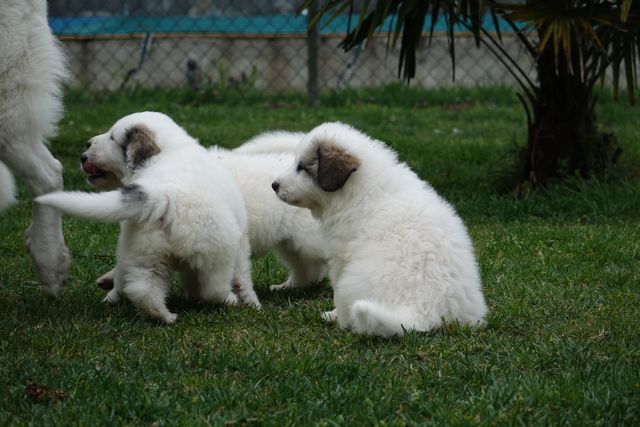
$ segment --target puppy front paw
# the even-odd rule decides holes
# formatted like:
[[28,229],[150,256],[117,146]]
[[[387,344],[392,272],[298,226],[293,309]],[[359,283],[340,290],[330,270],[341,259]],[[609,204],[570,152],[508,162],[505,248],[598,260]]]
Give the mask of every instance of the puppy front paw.
[[167,324],[174,324],[178,317],[176,313],[171,313],[169,312],[162,317],[161,321]]
[[118,304],[122,299],[121,295],[114,289],[110,290],[107,295],[103,298],[102,302],[105,303],[113,305]]
[[269,287],[270,291],[278,291],[290,289],[294,287],[292,282],[288,280],[278,285],[272,285]]
[[322,320],[329,322],[337,322],[338,318],[338,316],[337,309],[335,309],[331,311],[323,312],[321,315]]
[[233,291],[229,293],[225,299],[224,302],[225,305],[233,305],[231,306],[238,305],[238,302],[239,304],[238,298],[234,292]]

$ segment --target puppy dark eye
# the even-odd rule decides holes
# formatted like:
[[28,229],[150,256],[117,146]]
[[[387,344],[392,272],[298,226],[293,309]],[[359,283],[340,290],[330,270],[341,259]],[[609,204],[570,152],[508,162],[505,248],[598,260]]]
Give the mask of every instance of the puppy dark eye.
[[113,134],[110,135],[110,140],[115,142],[115,140]]
[[301,162],[297,164],[296,172],[300,172],[306,170],[306,169],[305,165]]

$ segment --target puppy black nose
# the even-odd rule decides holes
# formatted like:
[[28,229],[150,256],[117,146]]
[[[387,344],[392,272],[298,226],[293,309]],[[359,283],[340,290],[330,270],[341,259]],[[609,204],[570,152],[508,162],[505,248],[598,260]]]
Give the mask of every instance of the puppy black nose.
[[81,163],[85,163],[88,159],[88,156],[86,154],[82,154],[80,158],[81,162]]
[[280,186],[280,184],[276,181],[274,181],[271,186],[274,191],[277,192]]

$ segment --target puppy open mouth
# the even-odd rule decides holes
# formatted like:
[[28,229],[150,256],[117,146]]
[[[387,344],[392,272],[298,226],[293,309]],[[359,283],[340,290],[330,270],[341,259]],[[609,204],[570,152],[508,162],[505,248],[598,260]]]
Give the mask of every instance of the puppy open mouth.
[[103,170],[99,168],[94,164],[87,160],[81,164],[81,169],[88,175],[87,179],[90,184],[96,187],[106,189],[119,187],[120,183],[116,176],[111,172]]
[[84,172],[89,175],[88,178],[90,182],[96,180],[105,176],[106,172],[100,169],[92,163],[89,161],[84,161],[86,162],[82,163],[81,167]]

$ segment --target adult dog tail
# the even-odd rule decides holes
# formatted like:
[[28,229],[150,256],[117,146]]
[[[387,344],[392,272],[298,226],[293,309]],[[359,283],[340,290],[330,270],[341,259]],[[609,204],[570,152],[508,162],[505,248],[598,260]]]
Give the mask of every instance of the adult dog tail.
[[402,337],[405,331],[416,328],[416,317],[414,312],[409,308],[391,308],[370,300],[357,300],[352,305],[350,309],[354,332],[363,334],[379,336],[387,338],[394,336]]
[[5,210],[15,202],[15,184],[13,176],[7,167],[0,161],[0,212]]
[[156,220],[162,218],[167,207],[165,203],[150,202],[150,196],[139,186],[134,184],[112,191],[99,193],[77,192],[55,192],[36,197],[35,202],[56,208],[69,215],[98,222],[113,223],[125,221],[133,221],[138,222],[150,220]]

